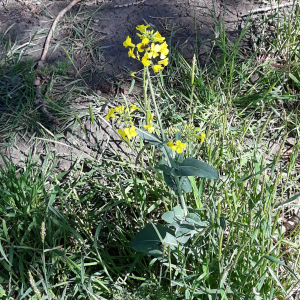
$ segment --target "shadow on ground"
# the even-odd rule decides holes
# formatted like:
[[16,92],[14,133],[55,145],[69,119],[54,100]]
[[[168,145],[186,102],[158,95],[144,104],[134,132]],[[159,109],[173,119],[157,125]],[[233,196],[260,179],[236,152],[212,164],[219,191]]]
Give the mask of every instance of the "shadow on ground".
[[[121,74],[125,68],[135,71],[141,69],[141,64],[129,58],[123,46],[123,42],[128,35],[137,40],[135,27],[146,22],[153,25],[168,41],[172,40],[172,45],[183,46],[185,58],[191,58],[195,47],[196,35],[198,39],[198,53],[203,56],[207,52],[205,48],[206,41],[214,37],[215,27],[214,18],[217,22],[224,19],[228,37],[232,40],[237,37],[241,20],[238,15],[244,15],[253,5],[247,1],[231,0],[227,1],[221,0],[210,1],[206,0],[147,0],[143,1],[127,0],[117,0],[113,1],[91,1],[82,1],[71,9],[61,21],[52,40],[51,45],[47,58],[48,63],[67,59],[63,46],[69,50],[73,57],[76,66],[80,71],[85,71],[89,68],[97,69],[102,71],[94,74],[91,84],[95,84],[100,74],[104,72],[111,76]],[[66,7],[69,1],[43,1],[43,5],[40,1],[9,1],[5,7],[0,8],[0,32],[4,32],[9,29],[7,33],[13,41],[17,40],[19,44],[25,43],[35,35],[30,47],[26,48],[25,54],[36,61],[40,58],[45,39],[49,29],[54,19],[62,9]],[[93,59],[91,58],[90,45],[93,50]],[[92,36],[94,43],[88,39]]]
[[[253,3],[245,0],[217,0],[213,1],[205,0],[152,0],[138,1],[132,0],[94,1],[82,1],[71,9],[60,21],[51,42],[46,61],[50,65],[63,61],[68,61],[75,78],[84,78],[88,86],[96,93],[103,95],[111,92],[112,80],[121,76],[124,72],[141,70],[142,66],[140,62],[129,58],[127,53],[122,44],[128,35],[136,42],[138,41],[135,27],[146,22],[159,31],[168,43],[181,49],[185,59],[191,59],[196,50],[204,62],[211,46],[209,42],[216,34],[218,22],[224,22],[229,40],[235,40],[238,36],[244,20],[238,16],[245,14],[253,7]],[[46,37],[55,18],[58,14],[70,1],[41,1],[32,0],[20,1],[6,0],[0,10],[0,33],[5,33],[22,52],[23,58],[31,59],[36,63],[40,58]],[[100,120],[98,125],[92,126],[84,133],[79,125],[71,130],[63,133],[61,139],[47,146],[38,140],[37,154],[53,150],[63,159],[61,169],[67,170],[76,157],[97,157],[99,148],[111,146],[114,151],[123,151],[119,138],[104,121]],[[1,151],[7,155],[11,154],[15,162],[19,162],[22,155],[27,156],[30,149],[31,137],[16,140],[13,148],[7,147]],[[84,118],[89,112],[81,112],[80,118]],[[70,57],[74,64],[70,64]],[[99,109],[99,113],[106,113]]]

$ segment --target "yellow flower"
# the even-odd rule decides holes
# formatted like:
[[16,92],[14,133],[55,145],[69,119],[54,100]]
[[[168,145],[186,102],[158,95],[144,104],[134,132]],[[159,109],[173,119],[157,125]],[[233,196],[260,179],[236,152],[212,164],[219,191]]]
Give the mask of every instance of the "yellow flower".
[[201,145],[204,143],[205,138],[205,134],[206,133],[202,132],[199,137]]
[[134,48],[130,48],[128,52],[128,57],[131,57],[135,59],[136,57],[134,53],[133,52]]
[[151,133],[155,130],[154,129],[153,124],[148,124],[150,125],[144,125],[144,128],[146,128],[150,134]]
[[111,118],[118,118],[116,117],[118,116],[114,115],[115,109],[111,108],[108,113],[105,119],[108,120]]
[[121,114],[123,113],[125,109],[124,105],[118,107],[116,107],[115,110],[116,113]]
[[148,53],[145,53],[145,54],[142,59],[142,62],[144,66],[149,66],[151,63],[149,59],[148,61]]
[[153,36],[154,36],[153,42],[157,42],[162,43],[165,39],[165,38],[160,36],[162,35],[157,31]]
[[124,140],[127,140],[126,136],[125,131],[121,130],[123,129],[118,129],[118,132]]
[[164,68],[160,65],[155,65],[151,68],[155,71],[153,72],[158,72]]
[[123,44],[126,49],[129,45],[129,47],[133,47],[134,49],[135,45],[131,42],[131,37],[130,39],[129,35],[123,43]]
[[166,58],[160,61],[158,61],[158,64],[163,64],[161,65],[167,66],[168,64],[168,58]]
[[137,135],[137,133],[134,126],[130,127],[132,128],[126,128],[125,127],[124,132],[128,138],[129,141],[132,137],[138,136]]
[[132,72],[129,74],[133,77],[135,77],[135,72]]
[[152,57],[154,58],[158,56],[159,55],[158,52],[160,52],[161,48],[161,46],[157,44],[152,43],[151,46],[149,54],[149,58],[153,58]]
[[136,56],[138,60],[140,60],[140,56],[138,51],[137,50]]
[[142,52],[150,46],[148,46],[149,40],[148,38],[144,38],[141,43],[137,44],[138,51],[141,52]]
[[168,48],[167,48],[168,46],[166,42],[165,41],[162,45],[161,43],[161,48],[160,52],[161,52],[160,58],[163,59],[165,59],[169,52]]
[[142,33],[143,33],[148,30],[145,30],[150,26],[148,25],[144,26],[146,25],[139,25],[135,28]]
[[154,116],[151,112],[150,117],[150,121],[153,121],[153,118]]
[[135,110],[139,110],[140,112],[140,108],[132,104],[131,103],[130,113],[134,111]]
[[172,149],[172,150],[177,152],[178,154],[182,153],[182,151],[185,147],[186,149],[186,144],[181,142],[182,141],[178,140],[176,141],[176,145],[172,144],[174,143],[172,142],[171,141],[166,144]]

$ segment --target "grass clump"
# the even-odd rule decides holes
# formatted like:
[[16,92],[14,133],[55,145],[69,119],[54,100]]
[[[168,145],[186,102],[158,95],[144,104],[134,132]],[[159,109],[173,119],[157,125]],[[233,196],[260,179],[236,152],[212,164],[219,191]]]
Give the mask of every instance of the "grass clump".
[[26,62],[16,61],[12,65],[6,64],[0,67],[0,98],[1,112],[0,118],[1,128],[1,136],[3,141],[7,137],[7,133],[11,133],[16,129],[23,129],[24,131],[28,131],[32,129],[30,120],[35,121],[39,119],[39,112],[34,109],[35,90],[34,89],[33,84],[36,75],[33,69],[33,62],[31,61]]

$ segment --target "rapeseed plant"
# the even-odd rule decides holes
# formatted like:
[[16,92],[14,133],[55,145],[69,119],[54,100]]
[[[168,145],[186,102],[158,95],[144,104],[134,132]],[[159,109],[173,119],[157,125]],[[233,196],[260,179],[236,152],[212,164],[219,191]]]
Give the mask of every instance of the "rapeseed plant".
[[[177,152],[178,153],[182,153],[183,149],[187,148],[186,147],[186,143],[188,143],[192,142],[197,143],[199,140],[201,145],[204,143],[205,137],[205,133],[203,132],[199,134],[200,128],[196,128],[193,124],[189,123],[191,124],[186,124],[179,129],[179,126],[178,128],[173,126],[168,127],[165,131],[165,135],[166,135],[169,141],[167,144],[172,150]],[[177,136],[176,136],[179,132],[180,134],[180,139],[182,140],[178,140]],[[171,141],[175,139],[177,139],[176,140],[175,144]],[[185,143],[181,142],[184,141]]]
[[171,141],[166,144],[172,149],[172,150],[177,152],[179,154],[183,152],[183,149],[187,148],[186,147],[186,143],[183,143],[179,140],[177,140],[175,146]]
[[[144,96],[146,116],[146,125],[149,132],[153,132],[150,119],[150,104],[147,99],[147,88],[148,84],[146,81],[146,72],[148,75],[148,67],[152,65],[152,70],[156,73],[163,71],[164,67],[168,65],[168,60],[167,56],[169,52],[168,46],[164,39],[159,32],[149,28],[149,25],[139,25],[135,28],[141,33],[137,33],[137,35],[141,40],[141,42],[137,44],[133,43],[131,38],[128,35],[123,44],[125,48],[129,47],[128,53],[128,57],[139,60],[144,65],[143,80]],[[131,72],[131,76],[134,76],[134,72]],[[139,55],[143,53],[145,54],[142,57]]]
[[[123,44],[125,48],[129,47],[128,56],[141,61],[144,67],[144,72],[143,81],[146,122],[142,129],[134,127],[133,118],[138,117],[134,114],[141,109],[131,103],[130,109],[127,104],[110,109],[105,120],[114,119],[118,119],[117,124],[124,123],[118,130],[119,135],[130,145],[131,140],[138,135],[151,144],[157,146],[164,156],[166,165],[162,166],[155,166],[160,170],[165,171],[164,177],[168,186],[174,189],[180,200],[185,216],[188,213],[183,193],[189,190],[190,183],[186,176],[199,176],[217,179],[219,174],[212,168],[204,163],[198,161],[185,154],[186,160],[181,160],[183,151],[188,148],[191,142],[203,144],[205,137],[205,133],[199,133],[201,128],[196,128],[193,124],[191,118],[189,123],[177,128],[172,126],[164,130],[157,105],[149,71],[151,65],[154,72],[161,72],[168,64],[168,60],[167,56],[169,52],[165,38],[161,36],[159,32],[149,29],[149,25],[140,25],[135,28],[140,32],[136,35],[142,40],[139,44],[134,44],[129,36],[126,39]],[[153,114],[151,113],[150,104],[147,100],[147,91],[148,85],[150,90],[151,98],[153,102],[157,119],[158,127],[153,124]],[[203,173],[202,168],[204,164],[209,172]],[[177,153],[174,156],[169,149],[173,150]],[[145,53],[141,58],[141,53]]]
[[[127,126],[124,130],[120,128],[119,130],[118,128],[118,132],[125,141],[131,141],[129,140],[137,135],[137,133],[135,130],[135,126],[133,126],[133,120],[132,122],[134,115],[132,114],[136,111],[140,111],[140,108],[135,105],[131,104],[130,108],[124,106],[124,105],[113,108],[110,109],[105,119],[108,120],[111,118],[119,119],[117,123],[119,124],[124,121],[124,125]],[[128,127],[131,126],[130,128]]]

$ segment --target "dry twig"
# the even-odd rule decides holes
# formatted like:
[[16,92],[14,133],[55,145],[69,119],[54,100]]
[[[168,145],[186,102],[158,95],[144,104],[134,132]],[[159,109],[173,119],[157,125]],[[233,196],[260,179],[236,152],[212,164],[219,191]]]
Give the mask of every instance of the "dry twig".
[[[50,43],[51,39],[53,35],[57,24],[64,14],[68,11],[81,0],[73,0],[70,4],[59,13],[53,23],[47,37],[44,48],[41,58],[36,67],[37,73],[39,73],[39,69],[43,66],[44,61],[46,58]],[[45,103],[42,99],[41,89],[40,84],[41,81],[39,76],[38,76],[35,81],[36,95],[35,105],[41,105],[40,109],[41,109],[42,113],[50,120],[48,121],[58,124],[58,119],[51,115],[51,114],[47,109]]]
[[240,14],[241,17],[243,17],[247,16],[251,14],[262,13],[272,10],[279,9],[281,8],[295,5],[296,2],[294,1],[292,2],[284,3],[277,5],[265,7],[259,8],[249,11],[245,14]]
[[132,2],[127,4],[119,5],[115,5],[114,8],[118,8],[127,7],[129,6],[141,4],[145,2],[147,0],[140,0],[142,1]]

